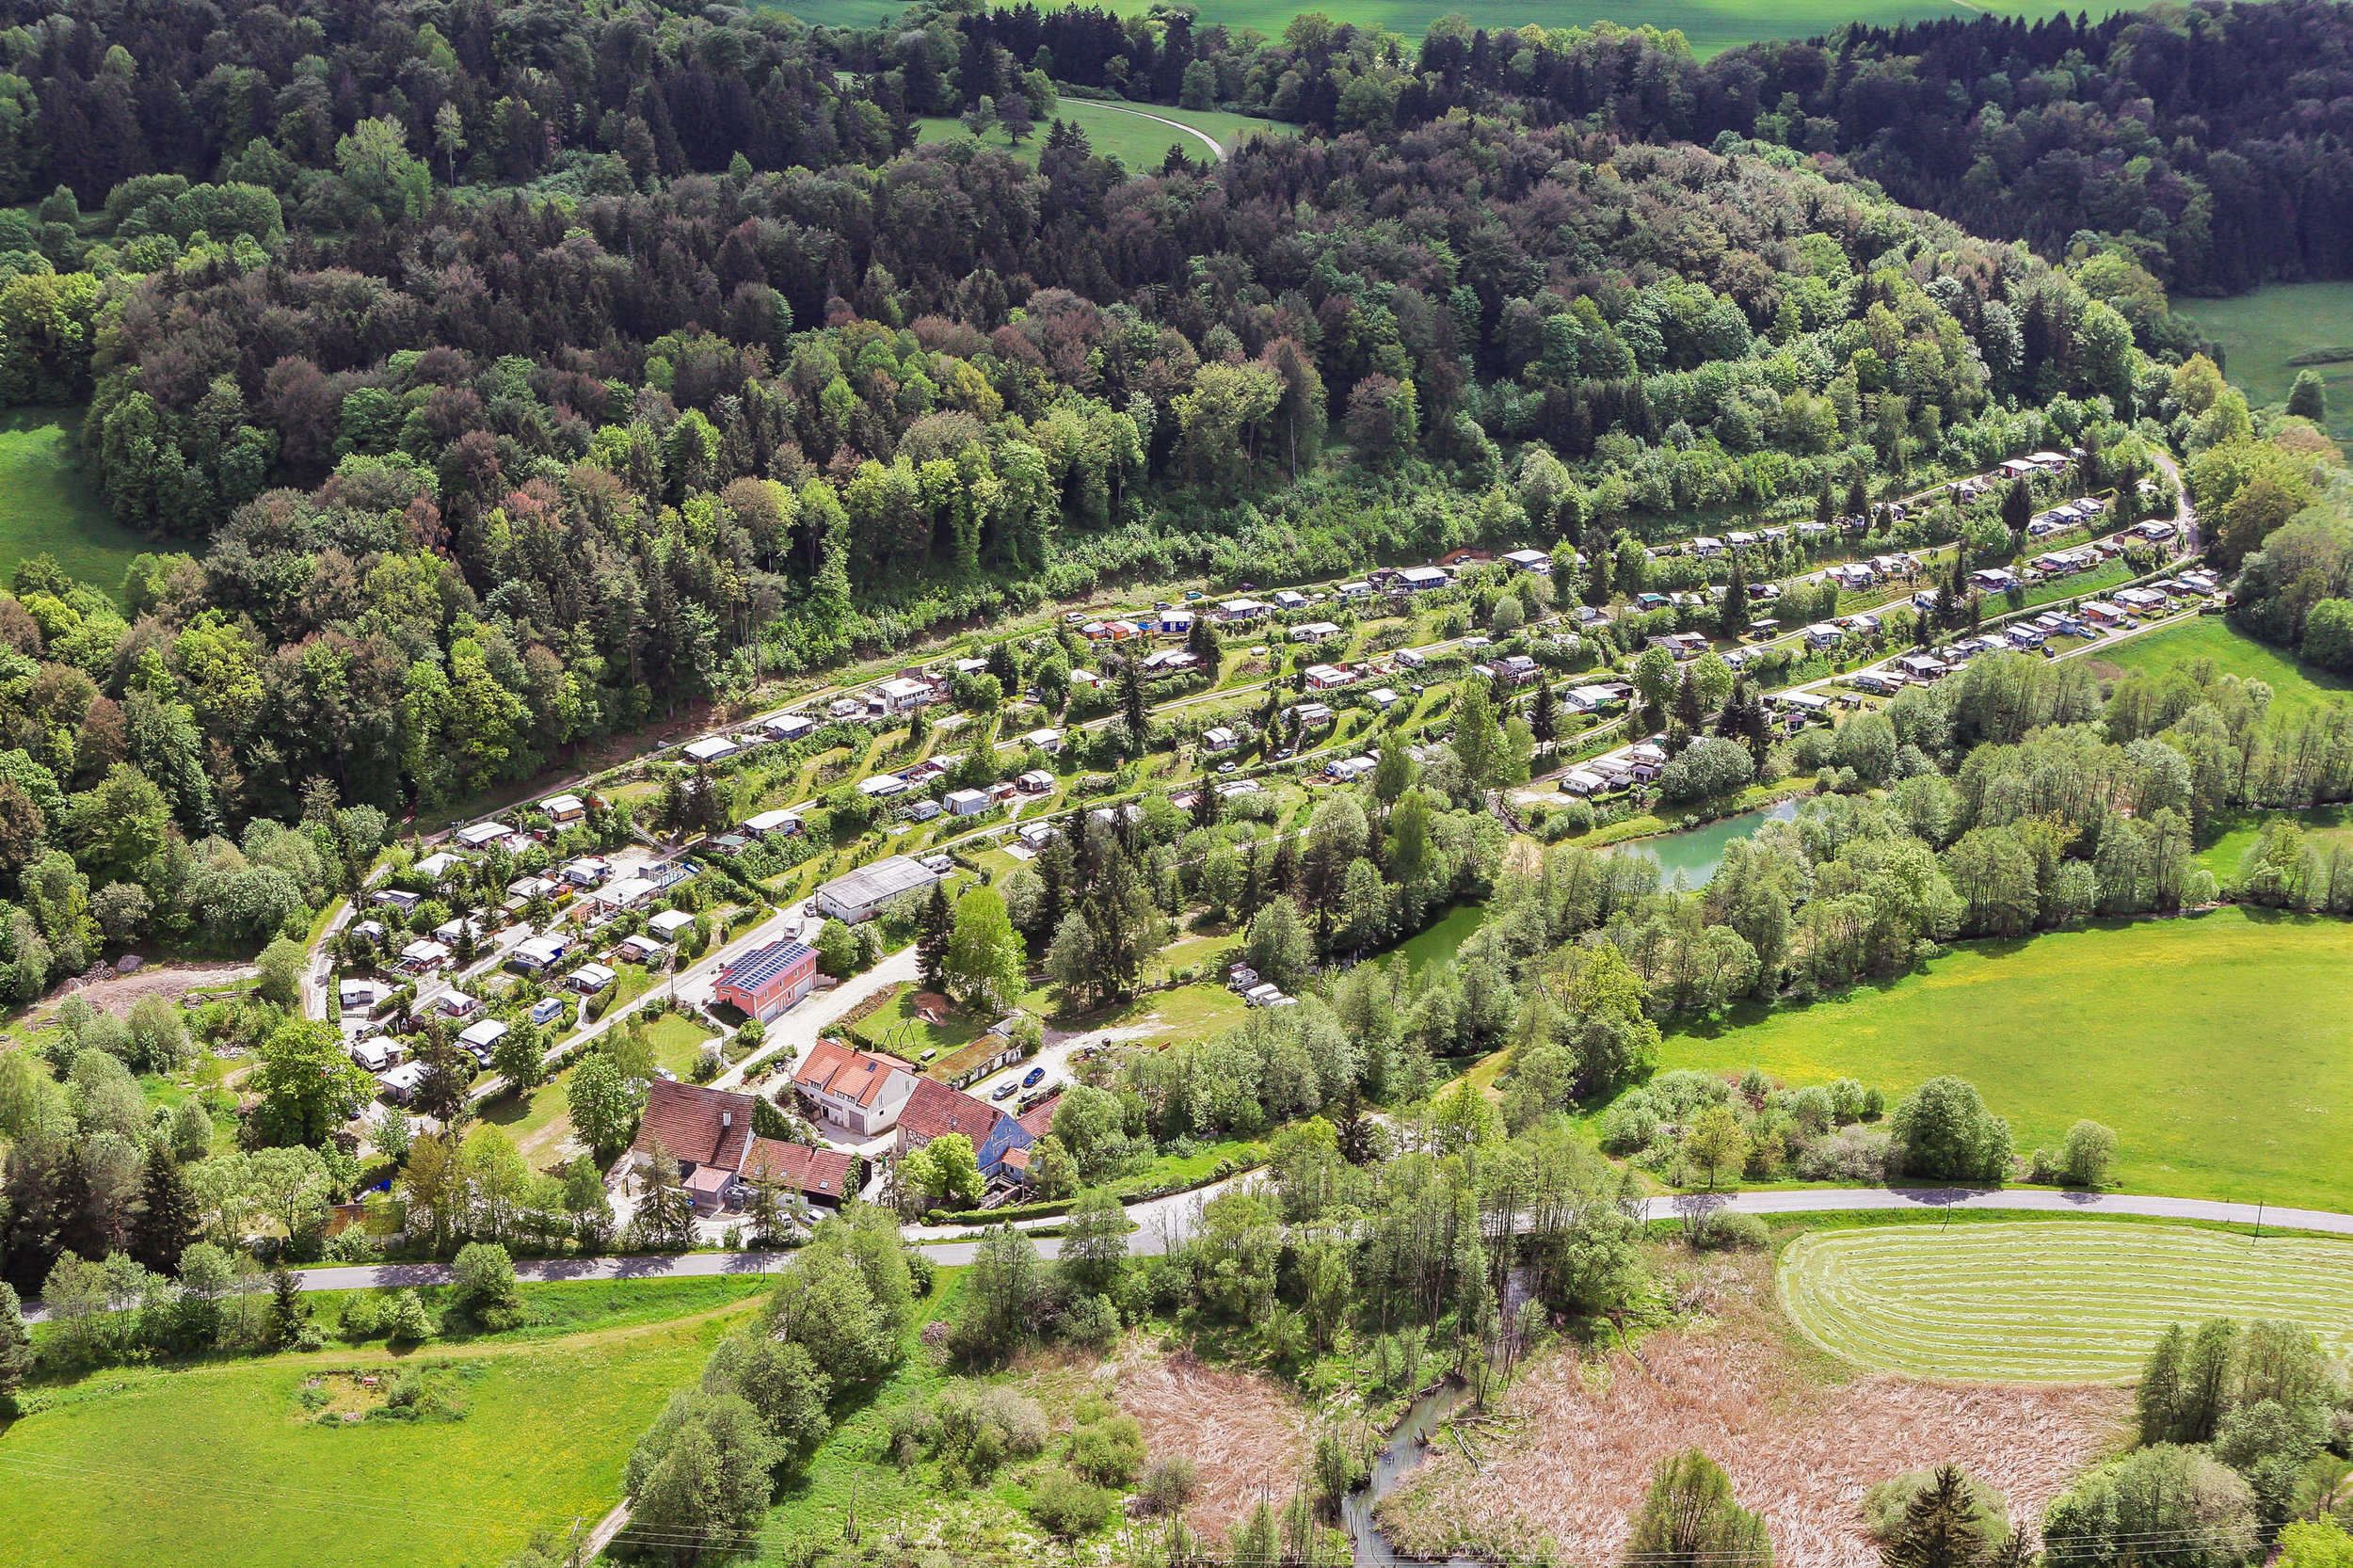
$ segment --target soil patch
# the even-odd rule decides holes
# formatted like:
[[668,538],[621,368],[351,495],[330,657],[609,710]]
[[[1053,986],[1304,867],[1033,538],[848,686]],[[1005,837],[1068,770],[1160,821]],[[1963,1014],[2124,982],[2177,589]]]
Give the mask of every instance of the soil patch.
[[43,1004],[42,1017],[67,994],[78,995],[94,1005],[117,1016],[127,1017],[135,1003],[144,996],[161,994],[176,1000],[191,990],[225,989],[260,972],[253,965],[232,961],[215,961],[154,966],[115,978],[80,984],[70,992],[61,989],[53,1000]]

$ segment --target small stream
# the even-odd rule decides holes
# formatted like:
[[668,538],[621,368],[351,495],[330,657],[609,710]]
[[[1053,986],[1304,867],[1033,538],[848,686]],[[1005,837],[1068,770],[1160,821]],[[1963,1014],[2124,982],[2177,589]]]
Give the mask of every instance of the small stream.
[[[1358,1568],[1395,1568],[1436,1560],[1404,1556],[1382,1533],[1374,1517],[1375,1507],[1417,1467],[1425,1456],[1424,1446],[1454,1409],[1470,1396],[1467,1387],[1449,1380],[1417,1397],[1389,1435],[1373,1466],[1368,1486],[1349,1494],[1342,1504],[1342,1523],[1352,1544],[1352,1561]],[[1449,1568],[1481,1568],[1476,1559],[1446,1559]]]

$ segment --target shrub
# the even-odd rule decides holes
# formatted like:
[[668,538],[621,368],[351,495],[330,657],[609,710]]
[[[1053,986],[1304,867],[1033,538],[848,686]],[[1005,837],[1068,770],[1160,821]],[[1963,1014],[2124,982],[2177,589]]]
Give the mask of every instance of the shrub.
[[521,1301],[511,1256],[504,1246],[496,1243],[472,1242],[461,1249],[454,1261],[452,1285],[454,1302],[458,1310],[486,1331],[496,1332],[515,1326],[521,1320]]
[[1068,1462],[1073,1471],[1098,1485],[1123,1487],[1132,1480],[1145,1458],[1145,1447],[1140,1423],[1133,1416],[1119,1414],[1075,1429],[1068,1445]]
[[338,1322],[337,1331],[340,1336],[355,1343],[373,1338],[385,1332],[384,1309],[387,1304],[382,1299],[372,1294],[357,1295],[344,1308]]
[[428,1337],[432,1331],[430,1320],[421,1301],[413,1289],[403,1288],[394,1295],[382,1317],[382,1327],[391,1341],[396,1343],[414,1343]]
[[1691,1229],[1691,1243],[1702,1250],[1761,1250],[1769,1244],[1769,1234],[1764,1221],[1758,1216],[1726,1210],[1718,1210],[1705,1215]]
[[[1884,1545],[1897,1537],[1912,1501],[1931,1484],[1936,1473],[1929,1468],[1906,1472],[1869,1487],[1862,1503],[1866,1528],[1874,1540]],[[1987,1545],[1997,1544],[2009,1534],[2010,1525],[2004,1496],[1978,1479],[1964,1475],[1973,1517],[1984,1532]]]
[[1799,1174],[1806,1180],[1877,1183],[1886,1179],[1891,1155],[1891,1138],[1884,1129],[1849,1124],[1803,1146],[1798,1158]]
[[1057,1325],[1060,1336],[1071,1343],[1089,1350],[1100,1351],[1108,1347],[1118,1336],[1119,1317],[1112,1303],[1102,1295],[1082,1295],[1073,1300],[1064,1311]]
[[1087,1482],[1068,1471],[1056,1467],[1046,1470],[1033,1485],[1030,1512],[1043,1528],[1062,1539],[1075,1539],[1101,1528],[1116,1498],[1111,1491]]
[[1175,1514],[1188,1505],[1198,1487],[1197,1470],[1192,1456],[1173,1453],[1153,1461],[1143,1472],[1138,1486],[1139,1497],[1149,1512],[1160,1514]]
[[1942,1179],[1997,1182],[2008,1177],[2013,1150],[2009,1124],[1990,1112],[1973,1083],[1947,1074],[1926,1081],[1899,1103],[1892,1118],[1894,1135],[1901,1149],[1901,1165],[1906,1174]]

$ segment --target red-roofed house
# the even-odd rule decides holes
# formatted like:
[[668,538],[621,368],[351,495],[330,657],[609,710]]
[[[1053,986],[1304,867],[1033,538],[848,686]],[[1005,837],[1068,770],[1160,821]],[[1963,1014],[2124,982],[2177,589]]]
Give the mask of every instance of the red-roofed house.
[[751,1096],[658,1080],[650,1087],[647,1107],[632,1149],[632,1167],[642,1168],[658,1157],[674,1160],[698,1212],[706,1214],[740,1208],[757,1182],[799,1190],[813,1204],[838,1205],[858,1177],[856,1156],[760,1137],[754,1130],[755,1101]]
[[920,1081],[910,1064],[892,1057],[857,1050],[837,1040],[821,1039],[793,1071],[795,1086],[824,1120],[866,1138],[889,1130],[897,1122]]
[[1021,1123],[990,1104],[929,1079],[920,1079],[899,1115],[896,1154],[902,1158],[940,1136],[959,1132],[972,1144],[981,1176],[987,1180],[1008,1174],[1005,1157],[1011,1151],[1028,1148],[1036,1139]]

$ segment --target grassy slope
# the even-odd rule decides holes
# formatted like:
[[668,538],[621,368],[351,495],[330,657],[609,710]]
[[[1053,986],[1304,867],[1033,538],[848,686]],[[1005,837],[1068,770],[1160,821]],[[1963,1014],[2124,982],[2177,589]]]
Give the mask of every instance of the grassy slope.
[[[1064,96],[1049,120],[1038,122],[1037,133],[1014,149],[1001,131],[991,129],[985,139],[990,146],[1012,151],[1024,159],[1033,159],[1052,117],[1080,125],[1096,153],[1119,156],[1133,172],[1159,168],[1171,144],[1178,146],[1195,162],[1207,158],[1209,151],[1196,138],[1157,121],[1169,119],[1197,128],[1228,151],[1254,131],[1283,135],[1293,129],[1279,122],[1213,111],[1197,111],[1146,104],[1127,107]],[[965,134],[961,122],[952,118],[927,117],[918,120],[920,141],[945,140]]]
[[[2293,354],[2304,349],[2353,345],[2353,282],[2329,281],[2270,286],[2230,299],[2185,299],[2178,302],[2180,312],[2211,334],[2224,352],[2226,373],[2257,404],[2284,401],[2300,368],[2288,362]],[[2316,366],[2330,388],[2330,430],[2340,440],[2353,436],[2353,360]]]
[[[1349,0],[1312,6],[1298,0],[1204,0],[1198,25],[1224,24],[1231,28],[1255,27],[1275,36],[1302,10],[1320,9],[1337,22],[1385,28],[1417,39],[1438,16],[1459,11],[1477,26],[1496,30],[1535,24],[1552,28],[1591,24],[1604,18],[1628,27],[1680,28],[1702,56],[1756,39],[1815,37],[1848,20],[1881,24],[1951,17],[1955,8],[1933,0],[1784,0],[1771,4],[1721,0],[1641,0],[1608,7],[1592,0],[1467,0],[1460,4],[1436,4],[1427,0]],[[886,0],[793,0],[778,8],[814,25],[872,26],[899,14],[902,8]],[[2069,9],[2041,0],[1977,0],[1973,8],[2032,19]],[[1140,14],[1147,8],[1143,0],[1102,0],[1122,14]]]
[[2345,1008],[2346,965],[2353,962],[2353,923],[2226,910],[2194,920],[2093,926],[2015,942],[1970,944],[1933,963],[1927,973],[1861,987],[1834,1000],[1769,1013],[1750,1008],[1709,1029],[1669,1036],[1663,1064],[1736,1072],[1754,1064],[1793,1083],[1817,1083],[1847,1074],[1897,1093],[1943,1072],[1968,1077],[2012,1124],[2021,1149],[2056,1144],[2075,1118],[2089,1116],[2115,1128],[2121,1143],[2117,1177],[2129,1187],[2172,1194],[2353,1208],[2353,1169],[2343,1157],[2350,1128],[2343,1086],[2353,1066],[2353,1018]]
[[2121,645],[2112,662],[2091,655],[2113,667],[2139,669],[2157,677],[2194,660],[2211,660],[2221,673],[2266,681],[2274,692],[2271,712],[2297,716],[2344,699],[2353,683],[2242,633],[2220,616],[2201,616]]
[[1833,1353],[1868,1368],[1928,1376],[2067,1381],[2130,1378],[2167,1324],[2216,1317],[2283,1317],[2304,1322],[2342,1354],[2353,1304],[2353,1245],[2322,1240],[2247,1238],[2188,1227],[2069,1222],[1848,1229],[1803,1236],[1784,1253],[1777,1273],[1783,1301],[1808,1336]]
[[152,546],[139,535],[117,523],[84,479],[70,445],[80,410],[22,408],[0,411],[0,582],[22,560],[45,552],[54,555],[65,572],[111,595],[119,591],[128,561]]
[[317,1563],[326,1540],[338,1565],[502,1563],[535,1528],[599,1518],[616,1500],[627,1448],[672,1391],[694,1381],[713,1339],[745,1308],[516,1347],[470,1346],[445,1373],[467,1411],[457,1423],[315,1427],[295,1402],[305,1377],[317,1369],[434,1363],[436,1352],[395,1358],[377,1347],[173,1370],[117,1369],[93,1374],[60,1393],[55,1407],[13,1423],[0,1447],[9,1475],[0,1493],[0,1561],[100,1565],[215,1561],[254,1568]]

